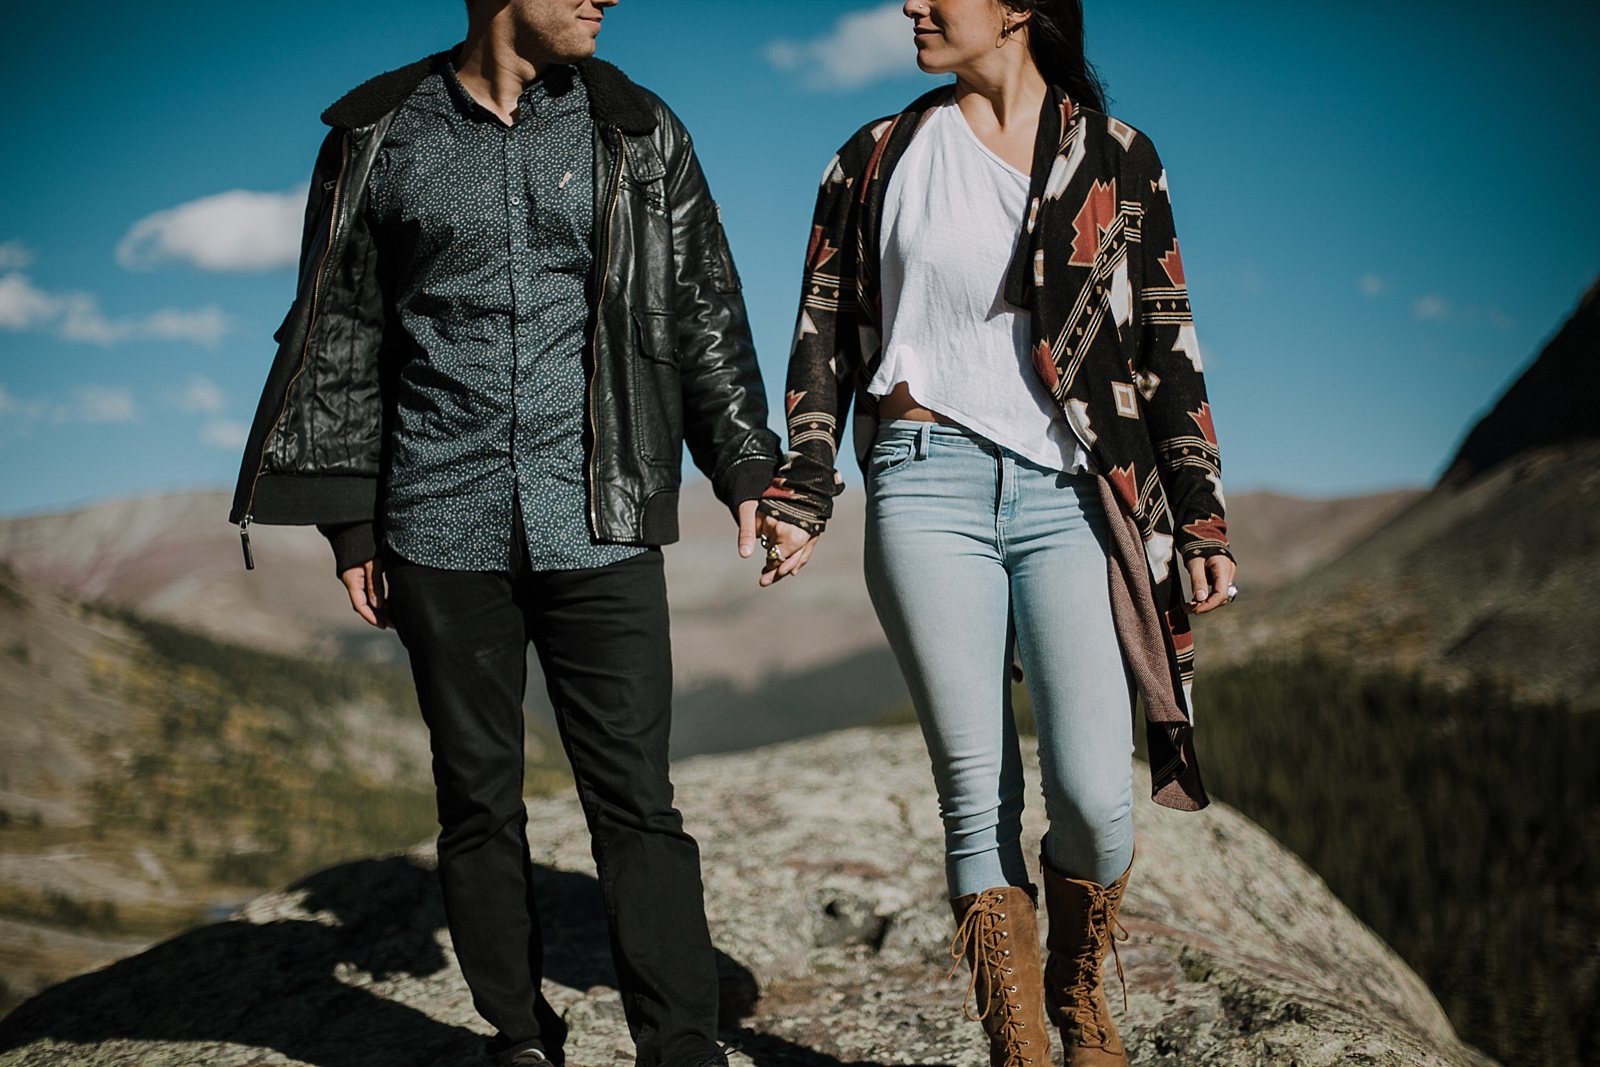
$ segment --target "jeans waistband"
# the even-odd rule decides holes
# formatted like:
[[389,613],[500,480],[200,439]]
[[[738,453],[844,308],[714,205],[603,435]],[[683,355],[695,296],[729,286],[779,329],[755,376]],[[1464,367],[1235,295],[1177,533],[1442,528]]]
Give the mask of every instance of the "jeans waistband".
[[953,424],[904,419],[880,421],[878,431],[880,436],[891,433],[919,432],[925,430],[935,435],[964,436],[979,440],[988,440],[982,436],[961,426]]
[[999,454],[1003,449],[988,438],[964,427],[950,424],[916,420],[885,420],[878,424],[877,440],[895,439],[913,441],[916,458],[926,458],[932,438],[938,437],[950,444],[966,443],[993,454]]

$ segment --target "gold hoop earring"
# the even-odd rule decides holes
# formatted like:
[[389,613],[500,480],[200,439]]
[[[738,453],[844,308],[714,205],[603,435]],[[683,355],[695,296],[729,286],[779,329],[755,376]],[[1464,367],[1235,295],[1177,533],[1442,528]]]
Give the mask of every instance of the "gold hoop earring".
[[1002,48],[1010,38],[1021,23],[1008,23],[1003,26],[997,39],[995,46],[996,49]]

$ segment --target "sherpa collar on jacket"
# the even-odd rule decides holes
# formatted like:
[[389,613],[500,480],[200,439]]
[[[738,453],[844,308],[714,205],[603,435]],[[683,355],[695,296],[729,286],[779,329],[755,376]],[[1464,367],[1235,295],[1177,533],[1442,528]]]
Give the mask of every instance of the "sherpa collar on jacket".
[[[439,70],[459,52],[459,45],[398,69],[375,76],[350,91],[323,112],[321,118],[326,125],[336,128],[355,129],[370,125],[401,105],[424,79]],[[591,58],[576,63],[587,89],[591,115],[599,126],[617,126],[625,134],[632,136],[647,135],[655,130],[658,121],[642,91],[615,66],[602,60]]]

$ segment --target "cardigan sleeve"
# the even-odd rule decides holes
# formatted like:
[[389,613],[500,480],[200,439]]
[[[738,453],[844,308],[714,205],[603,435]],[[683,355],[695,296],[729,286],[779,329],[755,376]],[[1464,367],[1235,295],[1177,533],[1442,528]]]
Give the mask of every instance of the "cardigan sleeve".
[[819,534],[832,514],[833,498],[844,486],[835,466],[862,358],[859,304],[855,290],[854,221],[861,153],[858,134],[830,163],[819,190],[804,265],[801,300],[787,374],[785,401],[790,447],[759,505],[766,514]]
[[1172,516],[1176,548],[1184,560],[1231,553],[1228,546],[1218,444],[1204,382],[1201,351],[1196,336],[1169,196],[1167,176],[1153,145],[1141,133],[1130,148],[1130,175],[1137,184],[1137,198],[1141,206],[1141,239],[1134,252],[1140,259],[1138,362],[1133,371],[1155,452],[1160,480]]

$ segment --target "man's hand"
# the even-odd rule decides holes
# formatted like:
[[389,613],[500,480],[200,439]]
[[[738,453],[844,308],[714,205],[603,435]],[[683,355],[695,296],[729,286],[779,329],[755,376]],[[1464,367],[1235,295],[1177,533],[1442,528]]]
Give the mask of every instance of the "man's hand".
[[1207,613],[1230,602],[1229,589],[1233,584],[1236,570],[1234,561],[1224,555],[1217,554],[1203,559],[1190,559],[1187,564],[1193,597],[1185,604],[1185,611],[1191,614]]
[[808,561],[820,535],[812,535],[801,528],[757,512],[757,500],[742,502],[739,508],[739,550],[741,557],[750,558],[763,543],[776,549],[777,560],[769,556],[764,565],[759,584],[766,587],[798,571]]
[[374,559],[346,570],[339,576],[347,590],[353,610],[371,625],[380,629],[391,629],[391,623],[388,615],[384,587],[383,567],[380,560]]

